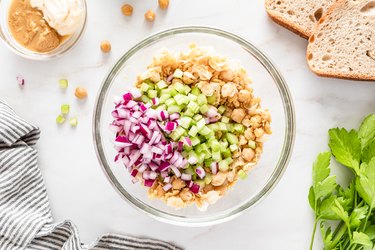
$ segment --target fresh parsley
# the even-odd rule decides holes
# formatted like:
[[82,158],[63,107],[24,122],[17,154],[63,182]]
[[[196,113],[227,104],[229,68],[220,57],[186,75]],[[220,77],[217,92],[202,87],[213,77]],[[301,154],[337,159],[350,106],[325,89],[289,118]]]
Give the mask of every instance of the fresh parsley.
[[[313,182],[308,195],[309,203],[315,214],[315,222],[311,240],[310,249],[313,249],[315,234],[318,225],[319,225],[324,245],[324,250],[375,250],[375,114],[371,114],[364,119],[358,131],[354,130],[349,131],[343,128],[336,128],[329,130],[329,142],[330,152],[325,152],[318,155],[313,165]],[[330,175],[330,162],[333,154],[336,161],[352,170],[353,176],[349,186],[344,188],[336,182],[336,175]]]

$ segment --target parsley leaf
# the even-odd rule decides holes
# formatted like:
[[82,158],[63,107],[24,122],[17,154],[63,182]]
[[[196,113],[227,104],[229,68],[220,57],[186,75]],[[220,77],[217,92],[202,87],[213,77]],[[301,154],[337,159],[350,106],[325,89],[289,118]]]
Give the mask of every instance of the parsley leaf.
[[366,216],[368,212],[369,207],[366,205],[361,207],[356,207],[352,212],[350,216],[350,224],[351,228],[357,228],[360,226],[362,219],[366,218]]
[[341,219],[342,220],[347,224],[347,227],[349,224],[349,217],[348,213],[343,207],[337,199],[335,199],[331,208]]
[[360,232],[354,232],[353,235],[353,243],[358,244],[365,246],[372,247],[373,245],[368,235],[364,233]]
[[361,125],[358,133],[359,137],[361,140],[362,148],[364,148],[375,139],[375,114],[369,114],[364,120]]
[[353,169],[357,174],[359,171],[359,166],[361,155],[361,143],[359,139],[358,134],[354,129],[349,132],[343,128],[341,129],[336,128],[334,129],[330,129],[329,132],[330,139],[329,142],[329,146],[331,150],[337,161],[346,166]]
[[316,200],[322,198],[329,195],[330,194],[335,190],[337,185],[336,180],[336,176],[330,176],[320,182],[318,182],[314,189],[315,194],[315,198]]
[[362,162],[369,163],[371,159],[371,158],[375,156],[375,139],[373,142],[368,144],[362,151],[362,156],[361,158]]
[[359,194],[371,208],[375,208],[375,157],[373,157],[371,161],[367,164],[368,163],[363,163],[361,164],[360,173],[358,177],[357,175],[356,182],[356,188]]
[[329,227],[326,229],[324,220],[320,224],[321,235],[322,235],[323,240],[325,248],[323,249],[331,249],[331,247],[333,243],[333,234],[331,230],[331,227]]

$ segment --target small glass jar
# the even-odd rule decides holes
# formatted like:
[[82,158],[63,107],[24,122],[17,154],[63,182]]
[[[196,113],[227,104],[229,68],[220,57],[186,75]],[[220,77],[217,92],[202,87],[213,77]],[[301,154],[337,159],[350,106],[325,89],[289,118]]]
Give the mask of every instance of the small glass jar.
[[13,0],[0,0],[0,37],[9,48],[18,55],[29,59],[36,60],[47,60],[58,57],[64,54],[69,51],[75,46],[82,36],[85,30],[87,18],[87,8],[85,0],[80,0],[79,3],[84,11],[83,12],[83,17],[79,28],[76,32],[72,34],[66,39],[56,48],[50,51],[46,52],[39,52],[28,49],[22,45],[17,41],[13,37],[8,24],[9,10],[11,4]]

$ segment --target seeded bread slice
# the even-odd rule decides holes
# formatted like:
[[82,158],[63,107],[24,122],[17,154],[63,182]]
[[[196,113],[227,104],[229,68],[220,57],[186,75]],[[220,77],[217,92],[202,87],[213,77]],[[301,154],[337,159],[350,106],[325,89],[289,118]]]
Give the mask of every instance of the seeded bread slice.
[[375,81],[375,0],[340,0],[331,7],[321,19],[309,41],[307,52],[307,58],[308,64],[311,70],[320,76],[359,80],[370,80]]
[[277,23],[298,34],[306,39],[310,37],[313,31],[316,24],[324,13],[336,0],[265,0],[265,4],[267,12],[272,19]]

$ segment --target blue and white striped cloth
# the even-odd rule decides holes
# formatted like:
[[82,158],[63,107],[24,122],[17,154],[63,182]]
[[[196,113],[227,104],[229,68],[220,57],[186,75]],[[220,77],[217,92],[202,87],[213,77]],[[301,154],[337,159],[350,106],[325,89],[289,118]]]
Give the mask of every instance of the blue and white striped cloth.
[[164,250],[176,250],[181,249],[171,244],[157,240],[137,238],[112,234],[104,235],[96,242],[90,245],[85,245],[80,242],[77,229],[72,222],[53,223],[49,203],[43,178],[37,164],[37,151],[33,147],[38,141],[40,134],[39,129],[23,120],[6,104],[0,101],[0,250],[11,250],[26,249],[45,250],[62,249],[66,250],[99,249],[123,250],[127,249]]

